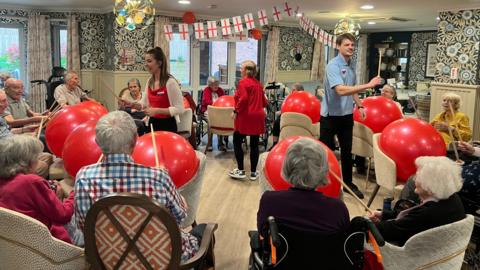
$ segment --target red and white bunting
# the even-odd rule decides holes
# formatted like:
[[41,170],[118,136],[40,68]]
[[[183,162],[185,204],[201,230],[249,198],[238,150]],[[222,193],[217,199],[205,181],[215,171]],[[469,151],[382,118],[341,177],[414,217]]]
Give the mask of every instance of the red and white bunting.
[[273,6],[273,18],[275,22],[276,22],[282,19],[281,11],[279,9],[278,10],[276,6]]
[[246,25],[247,30],[251,30],[251,29],[255,28],[255,25],[252,13],[247,13],[249,14],[245,14],[244,17]]
[[330,47],[334,47],[333,41],[334,35],[330,35],[330,43],[329,41]]
[[217,27],[217,22],[215,21],[207,21],[207,34],[208,38],[213,38],[218,36]]
[[319,26],[317,24],[316,26],[315,24],[314,29],[313,35],[315,39],[318,39],[319,30]]
[[326,40],[325,44],[328,46],[330,46],[330,44],[331,36],[328,32],[326,36]]
[[314,29],[314,25],[313,21],[310,21],[309,26],[308,34],[309,33],[312,37]]
[[166,24],[168,25],[164,25],[164,32],[166,40],[170,41],[171,40],[173,39],[173,34],[172,25]]
[[225,18],[221,20],[221,24],[222,34],[223,36],[227,36],[231,35],[232,31],[231,33],[230,20],[229,18]]
[[297,14],[301,13],[300,12],[300,7],[297,5],[294,11],[294,15],[297,16]]
[[305,31],[308,31],[309,25],[310,23],[310,19],[306,18],[304,22],[304,26],[303,27]]
[[266,12],[264,9],[262,9],[258,11],[258,17],[260,25],[261,26],[267,25],[268,24],[268,20]]
[[234,32],[237,33],[238,33],[243,31],[243,23],[241,17],[242,16],[236,16],[232,18],[233,20]]
[[189,31],[188,24],[179,24],[178,27],[179,27],[180,39],[183,40],[187,40],[189,36]]
[[202,23],[194,23],[194,27],[195,37],[197,39],[203,39],[205,36],[204,28],[204,24]]
[[304,16],[303,18],[302,16],[299,20],[299,24],[302,29],[304,28],[305,20]]
[[289,17],[292,16],[293,12],[291,7],[288,4],[288,2],[285,2],[284,5],[284,11]]
[[336,45],[336,39],[337,39],[336,35],[333,36],[332,47],[334,47],[335,49]]
[[248,40],[248,35],[243,31],[240,32],[236,34],[235,34],[234,38],[240,41],[244,41]]

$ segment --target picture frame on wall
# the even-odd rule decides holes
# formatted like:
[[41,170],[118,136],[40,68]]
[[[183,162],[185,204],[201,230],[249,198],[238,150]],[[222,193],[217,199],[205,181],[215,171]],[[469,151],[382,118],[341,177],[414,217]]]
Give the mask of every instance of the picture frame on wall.
[[425,78],[434,78],[436,70],[436,61],[437,43],[435,42],[428,42],[427,44],[427,48],[425,70]]

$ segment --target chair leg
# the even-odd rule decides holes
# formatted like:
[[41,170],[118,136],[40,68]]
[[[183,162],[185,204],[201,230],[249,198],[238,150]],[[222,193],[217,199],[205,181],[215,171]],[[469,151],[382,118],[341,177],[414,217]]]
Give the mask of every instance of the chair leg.
[[369,176],[371,165],[371,158],[369,157],[367,157],[368,161],[367,169],[366,173],[365,186],[365,193],[368,189],[368,185],[369,181],[368,182]]
[[367,204],[368,207],[370,207],[370,205],[371,205],[379,190],[380,186],[377,184],[376,184],[373,192]]
[[208,149],[212,144],[212,139],[213,135],[209,130],[208,132],[208,141],[204,151],[204,154],[207,154]]

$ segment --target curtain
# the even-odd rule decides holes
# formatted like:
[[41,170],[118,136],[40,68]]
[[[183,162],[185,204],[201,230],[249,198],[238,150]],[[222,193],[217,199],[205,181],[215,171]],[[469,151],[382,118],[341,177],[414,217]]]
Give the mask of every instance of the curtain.
[[325,58],[324,53],[325,51],[324,44],[316,40],[314,46],[314,50],[313,55],[311,72],[310,76],[310,80],[319,80],[323,82],[325,69]]
[[[51,38],[50,21],[46,15],[32,14],[28,18],[28,39],[27,52],[28,80],[47,80],[50,75],[52,68],[51,45]],[[46,90],[45,85],[35,85],[30,89],[28,98],[33,111],[41,113],[47,109],[45,101],[46,97]]]
[[74,71],[78,73],[79,77],[81,77],[80,70],[81,68],[80,63],[79,28],[79,20],[77,15],[70,15],[67,19],[67,64],[69,70]]
[[265,72],[264,79],[266,84],[267,83],[276,81],[276,77],[278,69],[279,46],[280,30],[278,27],[273,26],[268,33],[267,44],[266,49]]
[[[169,56],[169,41],[166,39],[164,29],[164,25],[169,24],[170,24],[170,22],[169,18],[163,17],[157,17],[155,21],[155,29],[154,46],[156,46],[160,47],[163,51],[166,57],[166,59],[170,59]],[[169,68],[168,65],[169,65],[169,61],[167,61],[167,68]]]
[[357,84],[363,84],[367,82],[368,82],[367,73],[367,35],[365,34],[360,35],[360,36],[357,41],[356,56],[356,61],[355,68],[356,72]]

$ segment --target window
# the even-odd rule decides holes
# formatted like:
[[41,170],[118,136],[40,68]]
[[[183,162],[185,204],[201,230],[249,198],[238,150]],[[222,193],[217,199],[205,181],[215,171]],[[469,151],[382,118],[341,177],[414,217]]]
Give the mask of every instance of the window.
[[253,60],[258,66],[259,60],[259,55],[258,51],[259,47],[258,46],[259,42],[257,40],[249,38],[248,41],[244,42],[236,42],[236,67],[235,76],[237,81],[241,78],[240,67],[242,62],[246,60]]
[[23,41],[23,30],[22,26],[2,24],[0,24],[0,75],[4,74],[21,80],[24,75],[23,58],[23,48],[21,45]]
[[169,46],[170,50],[170,57],[169,61],[170,65],[170,72],[183,86],[190,85],[190,40],[181,40],[179,33],[174,34]]
[[56,66],[60,66],[68,70],[67,65],[67,31],[66,26],[62,25],[55,25],[52,32],[53,34],[53,65]]
[[228,42],[224,41],[212,41],[210,42],[200,42],[200,82],[199,80],[200,85],[206,85],[209,76],[213,76],[217,78],[220,82],[220,84],[228,84],[228,46]]

